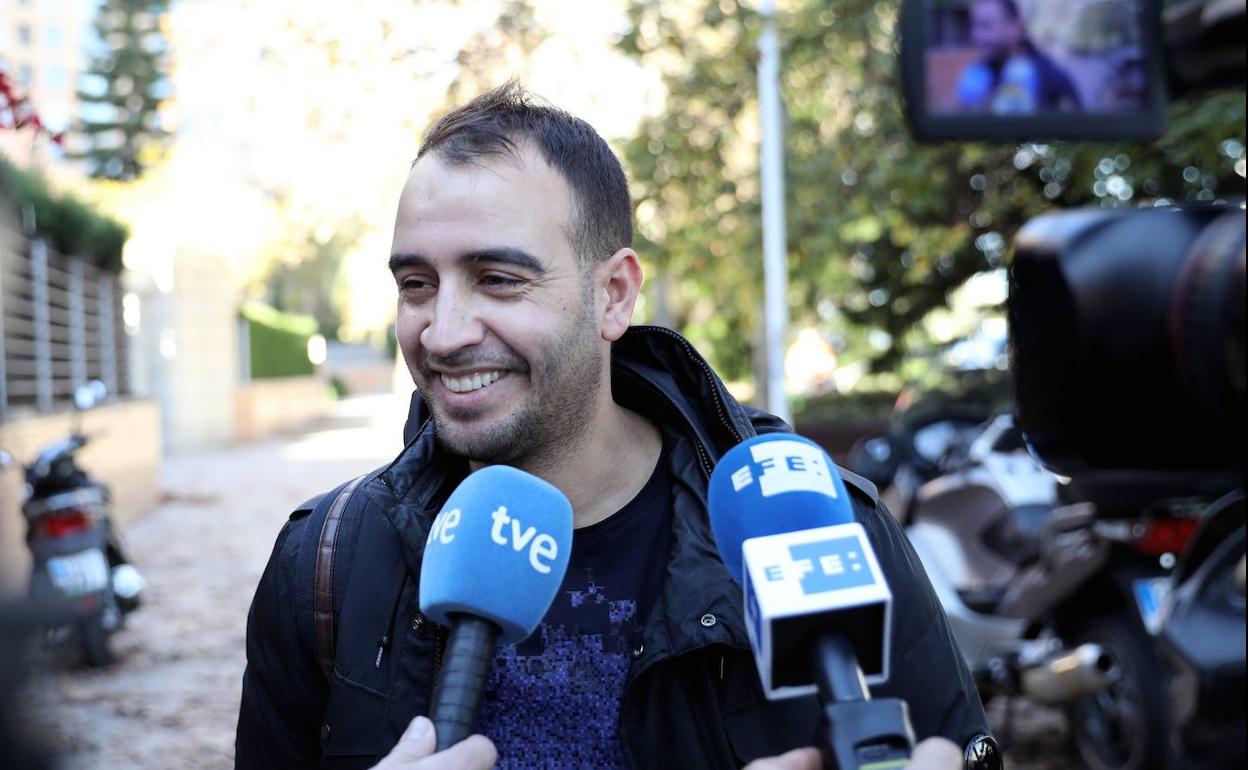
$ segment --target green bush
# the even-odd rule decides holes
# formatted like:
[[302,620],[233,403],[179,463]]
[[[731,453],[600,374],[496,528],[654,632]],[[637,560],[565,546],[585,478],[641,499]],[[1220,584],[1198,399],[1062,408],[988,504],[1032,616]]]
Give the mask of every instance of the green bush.
[[797,426],[854,423],[880,422],[887,421],[892,412],[898,393],[893,391],[878,391],[862,390],[843,394],[835,391],[808,398],[803,403],[797,404],[794,413],[794,422]]
[[64,255],[79,258],[110,272],[119,272],[122,266],[122,251],[129,234],[128,229],[120,223],[98,212],[73,195],[53,193],[41,176],[16,168],[0,157],[0,192],[6,192],[15,208],[15,213],[20,219],[22,210],[28,207],[34,216],[34,230],[36,235],[48,240],[53,248]]
[[284,313],[261,303],[247,303],[239,313],[247,323],[249,346],[250,375],[252,379],[259,379],[298,376],[312,374],[315,370],[307,355],[307,340],[317,332],[316,320],[308,316]]

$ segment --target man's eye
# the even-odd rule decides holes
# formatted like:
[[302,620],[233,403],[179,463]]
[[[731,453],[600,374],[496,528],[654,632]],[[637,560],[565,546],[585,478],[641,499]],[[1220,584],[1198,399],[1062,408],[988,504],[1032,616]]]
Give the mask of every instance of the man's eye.
[[433,284],[429,281],[423,278],[413,276],[405,278],[400,282],[400,289],[404,291],[422,291],[432,288]]
[[512,288],[520,286],[523,282],[521,279],[511,276],[499,274],[484,274],[479,279],[480,283],[488,288]]

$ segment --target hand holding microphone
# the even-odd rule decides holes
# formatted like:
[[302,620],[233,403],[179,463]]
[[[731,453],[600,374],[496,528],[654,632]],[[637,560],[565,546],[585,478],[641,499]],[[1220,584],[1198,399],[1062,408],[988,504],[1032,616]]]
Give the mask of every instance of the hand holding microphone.
[[420,604],[423,614],[450,628],[430,710],[439,752],[456,744],[473,732],[481,696],[497,646],[517,643],[531,635],[548,610],[563,580],[571,550],[573,515],[569,501],[558,489],[537,477],[507,466],[488,466],[468,476],[450,496],[430,529],[423,558],[420,586]]
[[905,703],[897,699],[871,700],[866,685],[886,682],[888,674],[892,597],[863,527],[854,519],[852,504],[834,465],[817,444],[796,435],[773,434],[748,440],[727,452],[712,473],[708,500],[712,530],[723,561],[743,590],[747,629],[766,696],[772,700],[818,694],[825,711],[819,739],[826,758],[837,770],[899,770],[907,766],[914,741]]
[[370,770],[489,770],[494,767],[497,757],[497,750],[489,739],[476,734],[446,750],[435,753],[435,736],[433,723],[427,717],[417,716],[411,723],[391,752]]

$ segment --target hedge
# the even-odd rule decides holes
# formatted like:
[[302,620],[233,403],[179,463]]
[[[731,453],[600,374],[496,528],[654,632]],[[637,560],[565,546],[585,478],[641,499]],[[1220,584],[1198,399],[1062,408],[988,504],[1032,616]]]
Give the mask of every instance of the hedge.
[[36,235],[47,239],[55,250],[66,256],[77,257],[105,270],[116,273],[122,269],[122,251],[129,234],[128,229],[122,224],[96,211],[79,199],[69,194],[58,194],[50,190],[45,180],[36,174],[19,169],[0,157],[0,191],[11,199],[15,215],[21,220],[23,210],[28,207],[34,216],[34,231]]
[[249,349],[250,375],[252,379],[259,379],[296,376],[313,374],[315,368],[308,358],[307,349],[308,339],[317,332],[317,324],[311,316],[284,313],[262,303],[247,303],[239,313],[247,323]]

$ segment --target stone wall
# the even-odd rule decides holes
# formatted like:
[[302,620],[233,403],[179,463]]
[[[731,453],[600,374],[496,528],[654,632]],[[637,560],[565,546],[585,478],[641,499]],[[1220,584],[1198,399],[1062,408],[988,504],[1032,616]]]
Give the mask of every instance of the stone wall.
[[234,398],[234,428],[237,441],[255,440],[305,427],[325,416],[329,405],[328,383],[321,375],[264,379],[237,385]]

